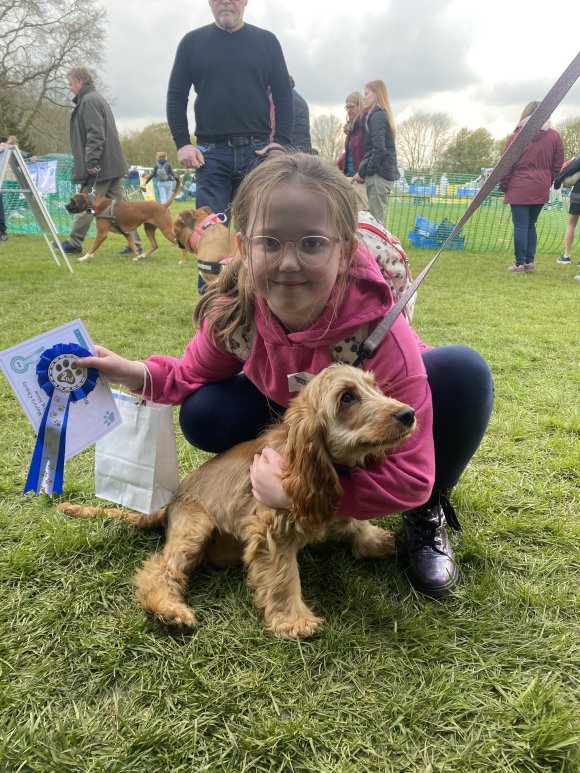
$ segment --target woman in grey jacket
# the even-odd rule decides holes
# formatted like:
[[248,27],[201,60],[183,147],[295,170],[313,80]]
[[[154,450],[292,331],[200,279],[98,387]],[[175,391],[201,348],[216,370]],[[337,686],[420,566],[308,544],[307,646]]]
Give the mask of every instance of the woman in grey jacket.
[[396,130],[386,86],[382,80],[368,82],[364,88],[363,105],[367,111],[364,155],[355,179],[365,182],[370,212],[377,221],[386,226],[388,197],[399,175],[397,164],[395,141]]

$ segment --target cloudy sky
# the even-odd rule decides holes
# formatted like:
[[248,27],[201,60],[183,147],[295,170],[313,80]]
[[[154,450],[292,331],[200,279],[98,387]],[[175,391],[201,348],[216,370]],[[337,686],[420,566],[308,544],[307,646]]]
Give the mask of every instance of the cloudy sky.
[[[418,110],[448,112],[457,125],[474,129],[484,125],[496,138],[504,137],[514,126],[524,105],[532,99],[541,99],[578,51],[580,8],[577,0],[559,0],[555,3],[535,0],[334,0],[330,3],[313,0],[248,0],[244,21],[271,30],[280,40],[290,73],[295,77],[297,90],[307,99],[313,116],[331,112],[344,119],[344,99],[350,91],[361,90],[368,80],[381,79],[387,84],[396,119],[403,120]],[[206,0],[101,0],[109,15],[106,78],[120,130],[141,129],[150,123],[164,121],[166,86],[178,42],[187,31],[214,21]],[[580,115],[580,80],[572,89],[552,118],[556,121]],[[190,131],[195,129],[190,112]]]

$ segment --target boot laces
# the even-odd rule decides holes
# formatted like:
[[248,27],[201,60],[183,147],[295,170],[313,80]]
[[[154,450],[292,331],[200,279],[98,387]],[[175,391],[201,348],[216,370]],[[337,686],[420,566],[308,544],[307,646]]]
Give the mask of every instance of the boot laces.
[[410,517],[405,515],[405,519],[412,529],[415,550],[425,546],[445,555],[446,554],[442,547],[442,531],[444,527],[443,517],[454,530],[459,531],[461,527],[455,510],[449,499],[448,492],[439,491],[426,504],[414,511],[414,515]]

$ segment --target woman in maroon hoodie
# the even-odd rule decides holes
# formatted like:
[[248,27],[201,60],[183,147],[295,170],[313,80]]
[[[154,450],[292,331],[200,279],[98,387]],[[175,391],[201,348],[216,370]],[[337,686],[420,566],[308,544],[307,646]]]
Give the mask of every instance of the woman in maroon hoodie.
[[339,168],[347,177],[353,177],[358,171],[360,163],[364,154],[364,134],[362,93],[356,92],[352,92],[346,99],[346,104],[345,106],[348,118],[344,128],[345,138],[345,150],[337,162]]
[[[537,240],[536,223],[544,204],[548,202],[550,189],[562,166],[564,154],[562,141],[559,134],[553,127],[550,121],[546,121],[511,169],[500,181],[499,187],[505,194],[505,203],[510,203],[514,234],[514,244],[515,264],[509,267],[509,271],[518,273],[533,272]],[[524,109],[514,132],[507,142],[504,152],[514,140],[540,103],[532,100]]]

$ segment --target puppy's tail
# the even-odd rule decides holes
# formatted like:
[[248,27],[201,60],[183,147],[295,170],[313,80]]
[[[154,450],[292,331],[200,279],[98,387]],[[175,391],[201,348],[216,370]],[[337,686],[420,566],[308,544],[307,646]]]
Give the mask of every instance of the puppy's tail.
[[123,518],[131,525],[137,528],[147,529],[164,528],[167,522],[166,507],[160,508],[148,515],[135,512],[128,512],[114,508],[107,508],[75,505],[69,502],[64,502],[57,505],[57,510],[72,517],[81,518],[94,518],[102,516],[114,518]]
[[181,178],[179,175],[175,175],[176,185],[175,189],[170,197],[164,205],[167,209],[172,204],[175,198],[178,194],[180,190],[182,185]]

